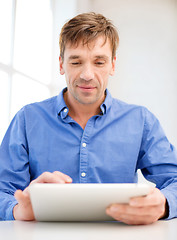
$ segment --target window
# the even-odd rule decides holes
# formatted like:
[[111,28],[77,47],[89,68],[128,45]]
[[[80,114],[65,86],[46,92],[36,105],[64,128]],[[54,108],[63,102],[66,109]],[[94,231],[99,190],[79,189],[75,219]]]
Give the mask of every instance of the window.
[[10,121],[17,111],[23,106],[29,103],[42,100],[50,97],[50,87],[52,75],[51,72],[52,50],[52,34],[53,20],[52,9],[50,0],[8,0],[4,1],[0,1],[0,27],[1,31],[0,46],[0,109],[1,113],[0,124],[0,143],[4,135]]
[[0,121],[0,143],[11,120],[17,111],[25,105],[32,102],[40,101],[58,93],[65,85],[65,80],[59,74],[59,70],[58,58],[59,54],[58,39],[60,29],[64,22],[76,13],[76,0],[0,0],[0,28],[1,32],[0,43],[0,110],[1,114]]
[[2,138],[5,132],[5,130],[7,127],[9,120],[9,93],[9,83],[8,74],[5,72],[0,70],[0,113],[1,111],[0,118],[0,143]]

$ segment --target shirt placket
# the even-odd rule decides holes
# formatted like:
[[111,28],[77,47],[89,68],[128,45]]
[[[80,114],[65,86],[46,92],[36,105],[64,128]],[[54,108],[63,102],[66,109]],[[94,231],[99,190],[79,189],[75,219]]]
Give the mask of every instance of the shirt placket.
[[94,119],[92,118],[90,119],[89,119],[85,128],[81,139],[80,148],[80,183],[87,183],[88,181],[88,173],[89,175],[88,168],[89,150],[88,151],[89,145],[89,141],[93,125]]

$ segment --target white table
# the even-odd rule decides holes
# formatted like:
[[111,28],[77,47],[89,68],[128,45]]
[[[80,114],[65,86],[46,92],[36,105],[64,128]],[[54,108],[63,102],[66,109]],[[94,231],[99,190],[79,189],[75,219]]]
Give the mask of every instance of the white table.
[[167,221],[159,221],[153,224],[144,226],[129,226],[122,223],[116,222],[70,222],[66,223],[62,222],[33,222],[11,221],[0,221],[0,239],[5,240],[69,240],[116,240],[118,239],[125,240],[177,240],[177,219]]

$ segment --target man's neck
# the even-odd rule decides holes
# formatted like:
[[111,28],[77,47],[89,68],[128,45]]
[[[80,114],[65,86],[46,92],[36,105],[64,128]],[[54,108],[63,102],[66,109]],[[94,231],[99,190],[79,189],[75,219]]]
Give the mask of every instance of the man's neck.
[[64,99],[67,106],[69,110],[69,116],[72,118],[84,129],[89,119],[93,116],[100,114],[100,106],[104,100],[104,99],[101,100],[95,103],[91,104],[82,104],[78,102],[78,101],[73,98],[74,99],[70,99],[68,96],[68,92],[65,92],[64,95]]

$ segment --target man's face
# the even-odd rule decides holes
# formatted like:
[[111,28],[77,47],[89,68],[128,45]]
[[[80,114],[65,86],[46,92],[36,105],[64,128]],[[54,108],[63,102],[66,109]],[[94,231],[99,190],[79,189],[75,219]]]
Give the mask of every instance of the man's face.
[[65,49],[63,62],[60,56],[60,72],[62,75],[65,74],[68,91],[68,99],[76,101],[82,104],[93,104],[104,100],[104,96],[105,90],[107,86],[109,75],[114,75],[115,66],[115,62],[116,58],[112,59],[112,52],[111,45],[108,39],[104,45],[104,37],[99,37],[93,41],[88,44],[83,45],[81,40],[77,46],[71,46],[71,44],[67,44]]

